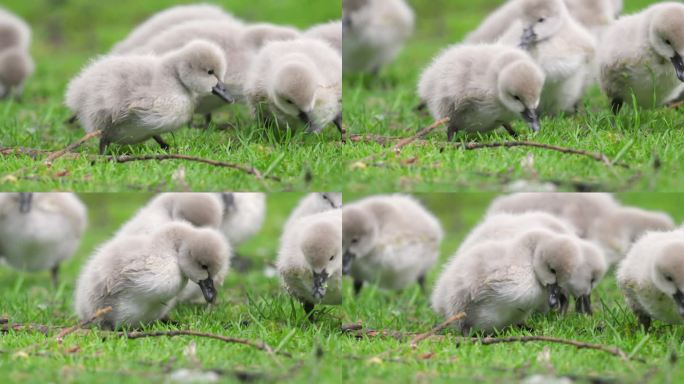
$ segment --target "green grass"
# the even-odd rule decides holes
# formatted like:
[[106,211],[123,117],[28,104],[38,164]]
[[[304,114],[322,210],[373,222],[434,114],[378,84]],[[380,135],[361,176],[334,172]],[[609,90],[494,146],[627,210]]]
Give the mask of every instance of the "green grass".
[[[619,160],[628,164],[630,169],[609,166],[585,157],[532,148],[486,149],[467,151],[453,148],[441,149],[446,140],[446,128],[442,127],[428,136],[426,146],[406,146],[398,156],[394,154],[359,163],[368,156],[387,151],[386,147],[373,143],[359,143],[344,148],[344,157],[347,161],[348,190],[401,190],[426,192],[504,190],[514,181],[524,180],[533,185],[549,182],[567,190],[638,191],[678,191],[684,187],[682,159],[684,113],[665,109],[637,110],[627,107],[615,119],[610,112],[608,100],[594,86],[583,100],[581,111],[573,116],[543,119],[541,133],[534,135],[521,121],[513,124],[520,135],[519,139],[603,153],[611,160]],[[386,67],[377,79],[346,75],[344,85],[345,124],[356,134],[371,134],[396,137],[407,137],[434,122],[428,114],[413,111],[420,102],[415,90],[420,73],[443,48],[459,41],[501,2],[494,0],[471,1],[465,0],[413,0],[417,14],[417,31],[395,62]],[[488,143],[512,140],[503,129],[487,134],[456,135],[459,141]],[[656,2],[651,0],[626,1],[628,13]]]
[[[278,357],[274,359],[261,351],[208,339],[187,337],[128,340],[98,337],[97,333],[68,335],[61,346],[51,337],[23,332],[0,333],[0,377],[6,382],[81,382],[85,383],[165,381],[173,372],[185,368],[203,371],[217,370],[225,382],[238,382],[246,376],[260,382],[332,383],[381,382],[406,383],[441,382],[512,382],[536,374],[579,377],[581,382],[675,382],[684,375],[684,367],[671,361],[672,357],[684,355],[684,332],[681,327],[655,322],[651,331],[646,333],[636,327],[636,319],[627,308],[611,273],[598,285],[593,298],[595,313],[591,317],[575,314],[573,310],[566,316],[536,314],[527,322],[532,331],[506,330],[503,335],[544,335],[615,346],[647,362],[626,362],[602,352],[546,343],[483,345],[457,342],[457,334],[448,330],[444,340],[424,340],[415,350],[410,347],[410,340],[373,337],[357,339],[340,331],[340,324],[361,322],[366,328],[424,333],[442,320],[430,310],[428,299],[416,285],[401,292],[382,291],[368,285],[357,298],[353,298],[350,280],[345,280],[345,300],[342,306],[324,308],[318,322],[312,325],[305,319],[300,305],[284,294],[277,279],[263,274],[264,268],[274,260],[282,224],[301,194],[271,194],[265,227],[261,233],[242,247],[239,252],[254,260],[254,267],[245,273],[231,273],[219,294],[219,302],[211,308],[200,305],[178,305],[170,315],[179,325],[152,324],[148,330],[189,329],[262,341],[293,354],[293,358]],[[75,278],[86,257],[147,199],[147,194],[120,194],[116,195],[81,195],[90,208],[91,225],[76,257],[64,265],[61,287],[51,289],[48,273],[26,274],[0,267],[0,317],[8,317],[14,321],[66,326],[77,323],[71,307]],[[448,259],[468,232],[479,220],[494,194],[417,194],[440,219],[447,235],[441,251],[440,265]],[[619,195],[624,203],[670,212],[677,222],[684,220],[681,194],[642,194]],[[440,270],[438,265],[428,276],[429,287],[433,284]],[[347,202],[362,195],[346,195]],[[196,353],[187,352],[195,345]]]
[[[176,190],[221,190],[229,186],[234,190],[267,190],[342,189],[345,175],[337,171],[340,154],[339,135],[334,127],[328,127],[321,135],[309,135],[303,132],[279,133],[262,127],[253,120],[246,107],[236,105],[227,107],[215,117],[215,123],[207,130],[185,128],[165,137],[173,148],[169,152],[252,166],[270,175],[282,178],[282,182],[262,182],[252,176],[229,169],[182,161],[144,162],[113,164],[103,160],[92,163],[91,156],[98,154],[96,139],[77,150],[81,157],[56,160],[51,168],[43,166],[41,161],[28,157],[0,156],[0,190],[70,190],[102,192]],[[128,34],[134,26],[155,12],[183,1],[163,0],[100,2],[84,0],[42,0],[30,1],[8,0],[1,5],[24,17],[34,28],[33,54],[38,69],[28,83],[23,99],[19,101],[0,101],[0,148],[30,148],[54,151],[65,147],[83,136],[83,130],[65,124],[71,113],[63,104],[63,96],[67,83],[91,58],[107,52],[111,46]],[[303,28],[340,17],[340,1],[319,1],[307,5],[304,13],[298,0],[233,0],[216,2],[245,20],[288,24]],[[153,155],[163,153],[154,141],[134,146],[112,146],[113,154]],[[233,124],[233,128],[223,131],[218,127],[227,123]],[[172,175],[184,173],[183,179]]]

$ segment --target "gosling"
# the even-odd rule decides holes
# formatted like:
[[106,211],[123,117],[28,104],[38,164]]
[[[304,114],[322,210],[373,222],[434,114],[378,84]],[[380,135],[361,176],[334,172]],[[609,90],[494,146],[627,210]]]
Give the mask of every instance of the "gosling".
[[473,132],[487,132],[502,126],[512,135],[516,135],[509,122],[521,116],[534,132],[538,132],[540,127],[537,109],[539,105],[544,84],[544,73],[528,54],[517,48],[500,45],[463,45],[450,47],[436,58],[421,76],[417,92],[436,120],[449,118],[447,138],[450,142],[458,131]]
[[0,99],[8,97],[20,96],[23,92],[25,81],[33,74],[35,66],[30,54],[29,49],[31,38],[31,31],[29,26],[19,17],[0,7]]
[[33,271],[50,270],[53,284],[56,288],[59,283],[59,270],[60,264],[72,257],[78,248],[87,225],[87,209],[74,193],[2,193],[0,197],[0,258],[4,259],[9,266],[22,270]]
[[88,132],[102,131],[100,142],[100,153],[104,154],[110,143],[127,144],[140,143],[152,138],[165,149],[170,148],[160,135],[179,129],[190,120],[201,98],[213,93],[229,103],[234,101],[219,77],[226,71],[226,64],[221,49],[214,44],[202,41],[194,41],[180,49],[159,57],[151,56],[112,56],[96,60],[70,82],[66,95],[66,104],[76,115]]
[[218,295],[214,285],[214,278],[228,269],[230,247],[216,230],[205,228],[200,229],[183,222],[174,222],[162,226],[150,235],[117,236],[97,250],[88,261],[80,274],[75,293],[75,310],[81,320],[90,320],[100,308],[112,307],[112,311],[97,319],[96,323],[105,329],[116,329],[120,327],[136,327],[166,318],[169,311],[175,306],[176,298],[189,281],[199,285],[207,302],[213,303]]
[[625,102],[630,103],[634,100],[640,108],[649,108],[661,106],[677,96],[684,80],[684,4],[673,2],[663,2],[654,4],[637,14],[622,17],[606,30],[602,38],[598,58],[601,88],[610,101],[612,111],[617,114]]
[[329,44],[340,54],[342,54],[343,28],[341,19],[336,21],[331,21],[327,23],[317,25],[310,28],[304,32],[305,36],[322,40]]

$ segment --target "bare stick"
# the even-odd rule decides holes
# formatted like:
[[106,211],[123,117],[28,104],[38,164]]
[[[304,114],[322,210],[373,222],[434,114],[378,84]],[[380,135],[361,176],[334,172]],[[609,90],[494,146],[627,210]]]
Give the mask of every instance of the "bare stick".
[[443,330],[448,327],[455,322],[464,318],[467,315],[463,312],[459,312],[449,318],[444,322],[435,327],[431,330],[427,332],[419,334],[412,339],[410,346],[415,349],[420,341],[433,336],[437,333]]
[[125,155],[121,156],[104,156],[105,159],[119,163],[125,163],[139,161],[153,161],[176,160],[183,160],[207,164],[218,167],[235,169],[252,175],[261,180],[263,179],[267,179],[280,182],[281,178],[269,175],[264,176],[255,168],[242,165],[217,161],[196,157],[178,154],[165,154],[161,155],[129,156]]
[[417,140],[422,138],[436,129],[441,126],[449,122],[450,118],[446,117],[435,122],[431,125],[421,130],[413,136],[403,139],[397,143],[393,149],[394,153],[399,153],[403,147]]
[[63,149],[52,153],[47,157],[45,161],[45,165],[49,165],[53,161],[63,156],[67,153],[77,148],[86,142],[93,139],[101,136],[103,131],[99,130],[94,132],[89,133],[82,138]]
[[270,354],[279,354],[288,357],[293,357],[290,353],[280,351],[276,352],[267,344],[263,342],[255,342],[250,340],[223,336],[214,334],[188,330],[173,330],[169,331],[163,331],[141,332],[136,331],[132,332],[117,332],[116,335],[120,337],[124,337],[128,339],[136,339],[150,337],[171,337],[184,335],[189,336],[193,336],[209,338],[219,340],[228,343],[233,343],[246,345],[266,352]]
[[[627,354],[619,348],[610,346],[583,342],[575,340],[566,339],[544,336],[514,336],[512,337],[497,338],[487,337],[480,339],[476,338],[472,338],[471,341],[480,343],[483,345],[488,345],[500,343],[519,342],[524,343],[538,341],[556,343],[574,346],[579,349],[590,349],[602,351],[618,357],[624,360],[630,360]],[[639,358],[631,358],[634,360],[644,362],[644,360]]]
[[83,321],[79,322],[78,324],[64,329],[57,335],[56,339],[58,344],[62,344],[64,337],[74,332],[79,329],[84,327],[92,323],[99,318],[111,312],[114,309],[110,306],[104,308],[98,309],[94,315],[90,319]]
[[7,332],[11,331],[18,332],[37,332],[46,335],[50,332],[51,327],[46,325],[38,324],[0,324],[0,332]]

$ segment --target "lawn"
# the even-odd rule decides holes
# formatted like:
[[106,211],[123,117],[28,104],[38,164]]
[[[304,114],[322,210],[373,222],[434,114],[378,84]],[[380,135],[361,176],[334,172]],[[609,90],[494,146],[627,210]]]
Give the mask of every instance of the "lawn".
[[[22,148],[57,151],[80,139],[85,133],[79,128],[65,124],[71,113],[62,102],[67,83],[93,57],[108,52],[111,46],[124,37],[140,22],[156,12],[172,5],[186,2],[175,0],[122,0],[114,2],[82,0],[42,0],[32,1],[6,0],[1,5],[24,17],[32,26],[34,34],[32,53],[37,64],[37,71],[27,84],[24,96],[20,101],[0,101],[0,154],[0,184],[1,190],[70,190],[103,192],[175,190],[222,190],[228,186],[233,190],[303,190],[308,188],[338,190],[343,186],[344,176],[339,170],[340,148],[339,134],[333,125],[318,136],[304,133],[276,132],[258,125],[251,117],[246,107],[235,105],[224,108],[208,129],[184,128],[166,137],[171,146],[170,153],[190,156],[253,167],[265,176],[265,180],[237,170],[180,160],[116,163],[97,157],[97,140],[91,140],[70,154],[45,167],[42,155],[37,158],[6,153],[8,148]],[[244,20],[288,24],[302,28],[341,17],[340,1],[319,1],[308,5],[303,13],[300,0],[232,0],[214,1]],[[113,155],[149,156],[165,153],[151,140],[143,145],[127,146],[112,146]]]
[[[430,311],[428,298],[415,285],[402,292],[384,291],[368,286],[354,299],[350,280],[345,280],[345,301],[341,307],[326,307],[314,325],[304,319],[302,307],[282,292],[277,279],[263,272],[274,259],[282,224],[301,194],[270,194],[266,223],[262,232],[239,250],[254,263],[247,272],[231,273],[219,295],[219,302],[211,308],[201,305],[180,305],[170,315],[177,325],[153,324],[146,331],[177,329],[192,330],[264,342],[293,357],[273,356],[253,348],[204,338],[184,336],[128,340],[94,332],[83,332],[67,335],[61,345],[56,340],[56,330],[48,336],[39,333],[19,332],[0,333],[0,377],[9,382],[133,382],[166,381],[183,370],[214,372],[225,382],[361,383],[478,382],[515,382],[534,375],[570,376],[582,382],[675,382],[684,375],[684,369],[676,360],[684,354],[684,330],[657,322],[648,334],[637,328],[635,318],[627,308],[611,274],[602,281],[594,292],[595,314],[590,317],[569,312],[565,317],[555,314],[533,316],[528,323],[530,330],[506,330],[500,336],[543,335],[618,347],[635,360],[626,361],[604,352],[551,343],[510,343],[491,345],[459,341],[459,335],[447,330],[443,339],[430,338],[411,348],[411,336],[399,338],[375,336],[356,337],[340,330],[343,324],[361,324],[366,330],[393,331],[404,334],[428,331],[443,320]],[[61,287],[51,289],[48,273],[24,274],[0,268],[0,318],[7,317],[13,322],[69,326],[77,323],[71,308],[75,278],[84,259],[147,199],[146,195],[121,194],[117,195],[81,195],[90,208],[91,226],[76,257],[64,266]],[[440,264],[446,261],[470,229],[478,222],[494,194],[417,194],[440,219],[447,235],[442,248]],[[684,220],[681,194],[663,194],[659,195],[630,193],[618,196],[625,203],[669,212],[678,223]],[[438,265],[428,276],[428,286],[434,284],[440,269]],[[363,195],[347,194],[344,201],[351,201]]]
[[[598,161],[587,156],[561,153],[553,150],[524,147],[468,150],[446,145],[446,127],[440,127],[426,137],[426,141],[404,147],[398,155],[388,145],[364,141],[343,148],[348,178],[347,191],[400,190],[427,192],[472,191],[498,191],[519,188],[557,188],[565,190],[638,191],[678,191],[684,187],[682,160],[684,111],[680,110],[637,110],[627,107],[615,118],[609,111],[609,103],[596,86],[589,91],[577,115],[543,119],[541,133],[533,134],[521,121],[513,124],[520,136],[514,140],[503,130],[485,134],[460,134],[455,137],[458,142],[488,144],[515,141],[528,141],[603,154],[608,161]],[[420,74],[436,54],[449,45],[458,42],[501,2],[497,0],[411,0],[417,15],[416,32],[396,61],[384,69],[377,78],[351,75],[345,77],[344,92],[345,121],[350,131],[365,138],[377,136],[399,138],[412,136],[420,129],[431,125],[433,121],[429,115],[413,110],[420,103],[415,88]],[[634,12],[654,2],[650,0],[626,1],[626,12]],[[619,162],[627,166],[610,165]]]

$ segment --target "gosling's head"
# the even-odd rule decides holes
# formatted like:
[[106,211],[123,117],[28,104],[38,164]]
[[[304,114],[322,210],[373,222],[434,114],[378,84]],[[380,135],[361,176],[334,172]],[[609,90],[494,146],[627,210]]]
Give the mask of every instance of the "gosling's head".
[[363,257],[371,251],[376,241],[378,234],[377,224],[373,216],[366,211],[356,207],[351,206],[343,209],[342,215],[343,231],[342,242],[344,254],[343,267],[343,271],[346,275],[350,272],[352,263],[354,259]]
[[301,251],[307,262],[311,268],[313,275],[313,281],[312,294],[315,299],[322,299],[326,292],[327,282],[329,277],[342,269],[342,250],[341,246],[342,238],[339,227],[327,222],[319,222],[308,227],[301,244]]
[[578,264],[577,268],[572,275],[568,283],[567,289],[576,299],[576,312],[590,314],[592,313],[590,296],[591,292],[606,273],[608,265],[603,251],[597,246],[590,242],[584,240],[578,239],[582,253],[582,261]]
[[338,209],[342,207],[342,193],[336,192],[323,192],[319,193],[315,193],[316,198],[319,202],[321,206],[327,209]]
[[540,129],[539,119],[537,109],[539,105],[545,78],[544,74],[540,68],[531,60],[517,60],[505,66],[498,76],[498,92],[499,98],[506,108],[522,117],[534,132],[538,132]]
[[169,54],[167,59],[175,68],[179,81],[195,96],[200,97],[213,94],[228,103],[234,102],[234,98],[228,91],[222,80],[226,72],[227,65],[223,51],[215,44],[206,41],[198,40],[194,40],[186,45],[182,48]]
[[684,241],[673,241],[662,248],[661,252],[655,257],[655,261],[651,273],[653,284],[663,293],[672,298],[677,306],[679,314],[684,316]]
[[651,19],[649,30],[649,39],[652,49],[665,59],[671,62],[674,68],[674,72],[679,80],[684,82],[684,61],[682,55],[684,55],[684,4],[667,3],[660,6]]
[[228,268],[231,250],[221,234],[215,230],[204,228],[185,228],[180,235],[178,253],[178,260],[181,271],[189,280],[199,285],[206,301],[210,303],[215,300],[217,292],[214,286],[214,279]]
[[559,299],[561,289],[568,290],[568,285],[577,267],[582,260],[582,252],[576,240],[571,236],[546,233],[545,235],[539,236],[533,249],[533,265],[535,273],[539,282],[549,290],[549,307],[554,308],[560,304]]
[[523,25],[523,32],[520,43],[520,48],[527,49],[541,41],[548,39],[557,33],[561,28],[569,15],[566,7],[562,0],[519,0],[521,11],[521,21]]

